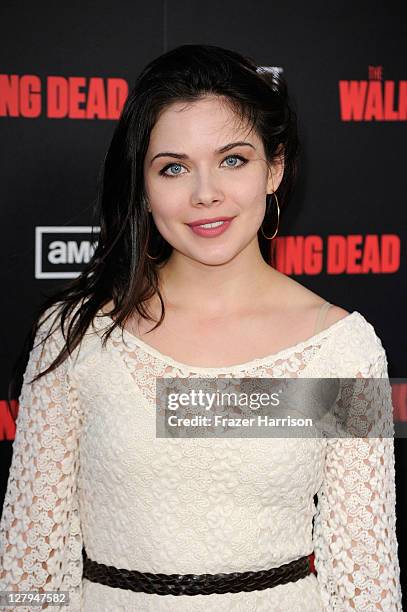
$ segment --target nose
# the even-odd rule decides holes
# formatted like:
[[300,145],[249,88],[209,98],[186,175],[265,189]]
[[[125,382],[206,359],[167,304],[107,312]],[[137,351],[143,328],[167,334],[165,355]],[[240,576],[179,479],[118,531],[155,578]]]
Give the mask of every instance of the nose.
[[219,185],[211,174],[208,172],[204,174],[202,173],[197,177],[194,190],[191,197],[191,200],[194,205],[198,205],[202,204],[206,206],[211,206],[219,204],[223,201],[224,197]]

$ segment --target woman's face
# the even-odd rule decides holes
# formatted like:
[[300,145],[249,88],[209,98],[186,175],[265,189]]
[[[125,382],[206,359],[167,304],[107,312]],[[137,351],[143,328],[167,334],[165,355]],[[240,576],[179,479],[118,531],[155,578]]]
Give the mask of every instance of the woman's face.
[[[264,148],[261,139],[246,126],[241,125],[238,118],[219,97],[211,96],[187,105],[183,102],[175,102],[161,114],[152,131],[144,165],[144,173],[147,198],[155,224],[163,237],[177,252],[206,264],[219,264],[228,261],[257,239],[257,233],[264,217],[267,193],[272,193],[278,186],[282,178],[283,170],[282,164],[275,165],[270,173],[266,164]],[[215,236],[204,236],[196,234],[188,224],[204,219],[213,219],[219,217],[233,217],[225,231]],[[236,142],[248,143],[234,146],[220,152],[219,149]]]

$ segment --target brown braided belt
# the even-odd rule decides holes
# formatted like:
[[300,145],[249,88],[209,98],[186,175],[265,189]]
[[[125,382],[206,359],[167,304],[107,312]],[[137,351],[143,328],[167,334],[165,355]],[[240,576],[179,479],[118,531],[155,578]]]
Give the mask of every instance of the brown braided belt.
[[309,557],[305,556],[286,564],[266,570],[211,574],[162,574],[144,573],[134,570],[120,569],[93,561],[87,557],[85,549],[83,547],[83,577],[93,582],[100,583],[115,588],[128,589],[134,591],[162,595],[187,595],[235,593],[242,591],[262,590],[304,578],[312,572]]

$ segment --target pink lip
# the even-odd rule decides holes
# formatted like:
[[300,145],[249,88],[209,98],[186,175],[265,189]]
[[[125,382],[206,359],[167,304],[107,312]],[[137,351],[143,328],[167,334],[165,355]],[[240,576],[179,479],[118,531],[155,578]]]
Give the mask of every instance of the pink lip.
[[[217,227],[211,228],[204,228],[197,225],[190,225],[191,230],[196,234],[202,237],[215,237],[223,233],[228,229],[232,222],[233,218],[229,219],[230,220],[225,220],[223,224]],[[223,220],[222,218],[218,220]],[[207,223],[209,222],[211,221],[207,221]]]
[[233,219],[233,217],[218,217],[214,218],[208,218],[197,220],[188,224],[191,227],[195,227],[193,226],[199,225],[221,221],[228,221]]

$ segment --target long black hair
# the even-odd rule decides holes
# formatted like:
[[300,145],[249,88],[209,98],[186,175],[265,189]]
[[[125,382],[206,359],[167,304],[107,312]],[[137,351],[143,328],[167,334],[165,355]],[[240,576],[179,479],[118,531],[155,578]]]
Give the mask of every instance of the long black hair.
[[[219,46],[191,44],[180,46],[156,58],[146,66],[137,79],[126,100],[102,165],[98,183],[96,222],[100,227],[97,246],[91,259],[80,275],[44,301],[29,333],[28,345],[34,341],[41,316],[53,305],[57,305],[59,321],[65,340],[64,347],[51,364],[33,378],[32,382],[54,369],[66,359],[80,342],[96,314],[108,302],[113,301],[112,324],[104,335],[104,344],[116,325],[121,327],[135,311],[148,320],[153,320],[144,303],[157,294],[162,308],[160,319],[154,329],[162,323],[165,315],[164,303],[158,285],[158,267],[167,261],[173,248],[159,233],[148,210],[144,183],[143,164],[149,143],[150,134],[161,112],[175,101],[195,102],[205,95],[217,95],[222,97],[238,117],[254,130],[263,142],[267,163],[272,164],[283,155],[284,173],[277,191],[280,209],[284,209],[294,186],[297,175],[299,149],[296,114],[289,99],[286,81],[279,71],[270,71],[263,67],[258,67],[253,59]],[[260,250],[265,261],[272,264],[273,254],[270,250],[270,243],[258,232]],[[13,391],[9,385],[9,399]],[[65,331],[66,320],[70,323]],[[156,258],[150,259],[146,253]]]

